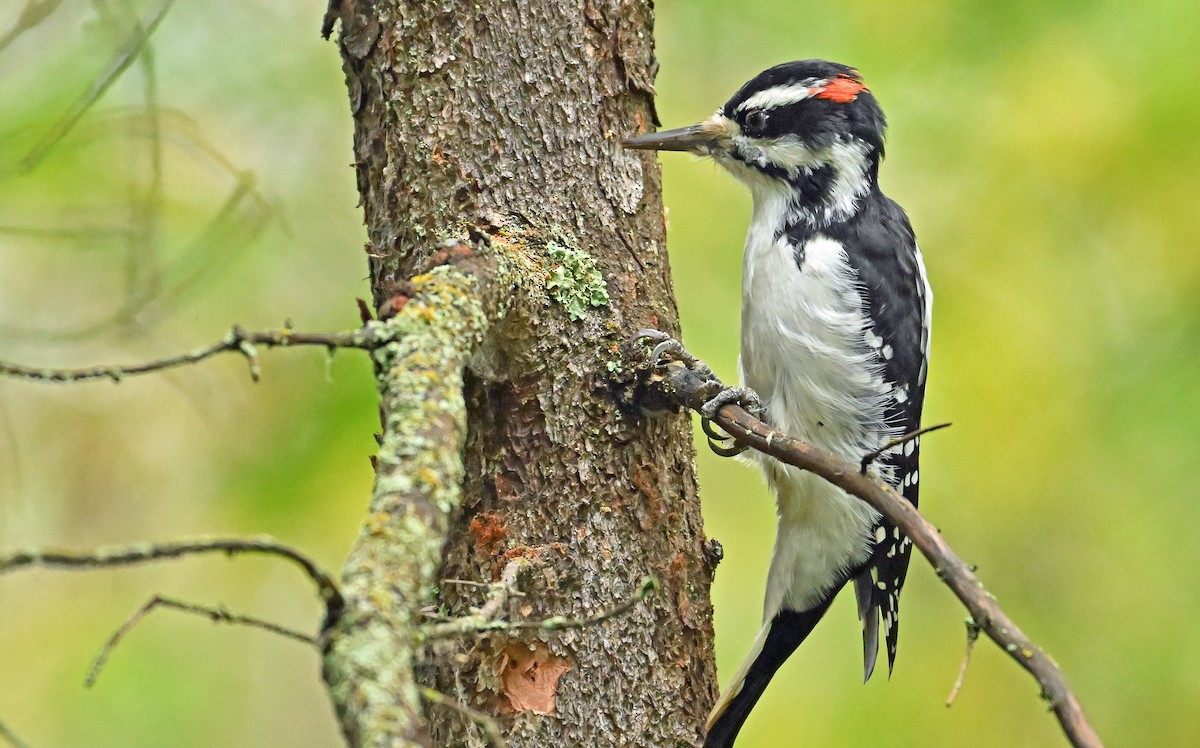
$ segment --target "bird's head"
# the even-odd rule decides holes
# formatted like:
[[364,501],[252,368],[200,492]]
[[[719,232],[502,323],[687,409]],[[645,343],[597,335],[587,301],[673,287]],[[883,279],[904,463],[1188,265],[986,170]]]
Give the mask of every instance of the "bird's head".
[[876,184],[879,162],[884,152],[885,119],[882,110],[854,68],[821,60],[804,60],[776,65],[750,80],[712,116],[696,125],[627,139],[621,144],[632,149],[687,151],[711,157],[750,187],[756,198],[784,195],[797,209],[811,211],[813,218],[832,219],[852,211],[859,197]]

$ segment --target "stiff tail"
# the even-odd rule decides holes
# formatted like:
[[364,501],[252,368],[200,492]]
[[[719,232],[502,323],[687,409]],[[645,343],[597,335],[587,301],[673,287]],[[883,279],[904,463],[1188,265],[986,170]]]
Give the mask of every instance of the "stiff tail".
[[877,660],[879,645],[879,621],[878,604],[875,591],[876,587],[869,570],[854,578],[854,585],[859,616],[863,629],[864,657],[864,682],[869,680],[873,672]]
[[827,599],[814,608],[803,612],[784,610],[775,615],[761,630],[753,648],[737,674],[717,703],[709,717],[704,748],[731,748],[744,722],[777,670],[810,633],[827,610],[834,597],[831,593]]

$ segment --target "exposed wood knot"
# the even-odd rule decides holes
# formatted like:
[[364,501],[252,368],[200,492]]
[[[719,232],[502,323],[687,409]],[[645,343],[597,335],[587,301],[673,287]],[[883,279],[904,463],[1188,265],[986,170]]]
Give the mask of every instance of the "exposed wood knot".
[[573,667],[567,659],[552,654],[543,642],[535,641],[528,644],[511,643],[505,649],[501,659],[500,676],[502,693],[508,700],[511,710],[517,712],[530,711],[539,714],[553,714],[555,707],[559,678]]

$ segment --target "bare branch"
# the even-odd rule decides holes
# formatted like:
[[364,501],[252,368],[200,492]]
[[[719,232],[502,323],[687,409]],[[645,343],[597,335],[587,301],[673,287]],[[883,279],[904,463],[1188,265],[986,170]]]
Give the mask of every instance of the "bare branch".
[[97,379],[108,379],[118,384],[124,377],[152,372],[197,363],[218,354],[230,351],[240,352],[249,362],[251,378],[257,382],[261,374],[256,346],[269,348],[307,346],[318,346],[333,350],[339,348],[353,348],[369,350],[376,346],[375,331],[369,327],[354,331],[327,333],[300,333],[288,329],[248,333],[235,325],[224,338],[208,346],[177,356],[131,365],[113,365],[71,369],[37,367],[0,362],[0,376],[7,376],[48,383],[66,383]]
[[62,138],[66,136],[85,114],[121,76],[140,55],[172,6],[174,0],[166,0],[148,24],[137,24],[130,32],[129,39],[114,55],[105,71],[93,82],[92,86],[77,99],[63,116],[26,156],[21,159],[18,165],[21,172],[28,172],[34,169]]
[[0,720],[0,738],[7,742],[14,748],[29,748],[29,745],[22,740],[16,735]]
[[319,595],[326,605],[328,619],[334,618],[344,605],[338,586],[330,575],[302,553],[267,536],[248,539],[204,539],[172,543],[149,544],[104,548],[88,552],[76,552],[48,549],[20,551],[0,555],[0,575],[28,567],[40,567],[73,570],[90,570],[131,565],[201,554],[219,552],[232,556],[247,553],[273,555],[289,560],[301,568],[316,585]]
[[[26,0],[25,6],[13,27],[0,37],[0,51],[2,51],[18,37],[41,23],[53,13],[61,4],[62,0]],[[4,734],[3,725],[0,725],[0,736],[8,737]]]
[[448,708],[462,715],[480,727],[484,732],[490,745],[494,748],[507,748],[507,743],[502,736],[499,725],[493,717],[468,706],[435,689],[422,687],[420,691],[421,698],[433,704]]
[[967,637],[963,660],[960,669],[959,673],[953,685],[946,702],[947,707],[952,706],[963,684],[974,646],[978,639],[980,632],[980,627],[976,624],[974,620],[968,617],[966,623]]
[[107,641],[95,659],[85,679],[85,686],[91,688],[95,683],[113,651],[130,632],[154,610],[160,607],[173,609],[208,618],[213,622],[247,626],[257,628],[317,647],[317,639],[301,632],[267,621],[252,617],[233,614],[222,607],[217,608],[195,604],[159,595],[155,595],[120,626]]
[[514,559],[506,565],[499,581],[489,585],[491,592],[484,604],[474,614],[457,618],[428,627],[424,634],[427,639],[438,639],[477,633],[538,629],[550,631],[590,627],[628,612],[652,593],[661,588],[658,578],[651,576],[643,577],[634,596],[594,616],[580,619],[570,619],[560,615],[538,620],[508,621],[497,619],[510,598],[521,594],[515,582],[521,570],[528,562],[523,559]]
[[877,449],[870,452],[863,456],[860,462],[860,472],[865,474],[870,465],[882,455],[889,450],[902,445],[925,434],[946,428],[953,424],[946,422],[918,429],[889,441]]
[[561,616],[556,616],[536,621],[520,621],[508,623],[497,622],[485,630],[495,630],[499,629],[516,630],[538,629],[551,631],[569,629],[586,628],[625,614],[630,611],[652,593],[660,589],[662,585],[656,577],[646,576],[640,581],[638,589],[632,597],[596,615],[579,619],[572,619]]
[[461,617],[430,627],[425,633],[426,638],[446,638],[479,631],[494,623],[507,604],[510,598],[521,594],[517,586],[517,578],[522,570],[529,562],[523,558],[514,558],[507,563],[501,574],[500,580],[490,584],[474,583],[491,589],[488,597],[484,604],[471,615]]
[[[936,573],[965,606],[978,627],[1037,681],[1071,744],[1081,748],[1099,748],[1103,743],[1084,715],[1081,705],[1052,659],[1025,635],[1003,611],[966,563],[944,541],[937,529],[922,516],[913,505],[875,475],[863,475],[860,465],[847,461],[773,429],[736,404],[720,407],[713,420],[737,441],[791,465],[810,471],[864,501],[885,516],[908,537],[932,565]],[[680,362],[673,362],[656,370],[647,382],[651,397],[663,398],[698,412],[711,396],[715,380],[701,376]]]

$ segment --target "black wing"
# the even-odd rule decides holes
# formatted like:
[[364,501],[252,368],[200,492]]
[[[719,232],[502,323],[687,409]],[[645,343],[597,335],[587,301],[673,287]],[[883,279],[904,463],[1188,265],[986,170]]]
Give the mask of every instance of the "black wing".
[[[887,425],[901,435],[919,429],[925,388],[929,336],[928,289],[913,230],[902,208],[877,191],[869,196],[857,217],[837,227],[835,237],[847,247],[850,262],[857,271],[874,327],[870,339],[883,366],[884,379],[894,388],[885,409]],[[878,645],[876,610],[882,619],[888,653],[889,673],[895,661],[898,635],[898,601],[910,560],[912,544],[884,517],[875,529],[873,556],[855,577],[860,614],[863,620],[867,678],[871,674]],[[890,483],[915,507],[918,502],[919,439],[891,450],[881,462],[892,467]]]

